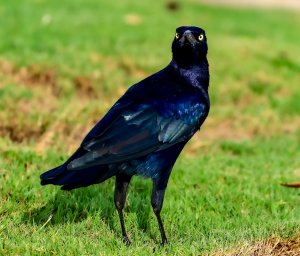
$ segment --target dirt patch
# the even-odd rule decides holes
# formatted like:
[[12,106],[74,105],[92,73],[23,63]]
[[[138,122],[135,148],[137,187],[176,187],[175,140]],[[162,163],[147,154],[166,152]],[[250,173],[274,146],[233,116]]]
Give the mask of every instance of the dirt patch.
[[[11,63],[4,60],[0,60],[0,75],[6,78],[7,81],[12,81],[18,84],[25,85],[33,88],[34,89],[37,87],[50,88],[50,93],[56,97],[61,96],[61,89],[58,85],[58,76],[57,71],[53,68],[49,68],[36,65],[32,65],[21,67],[17,67]],[[69,78],[66,80],[71,80],[76,90],[79,97],[83,96],[89,98],[95,97],[95,91],[93,87],[93,81],[95,80],[93,76],[77,76],[74,78]]]
[[59,90],[57,86],[57,73],[55,69],[51,68],[47,68],[33,65],[24,67],[17,67],[9,62],[4,60],[0,60],[0,75],[8,78],[16,83],[24,84],[26,85],[33,86],[38,85],[51,88],[52,92],[56,95],[59,95]]
[[84,95],[90,97],[95,97],[95,93],[94,89],[92,85],[92,81],[89,77],[83,76],[79,76],[74,79],[74,81],[75,87],[78,94],[80,96]]
[[191,142],[187,147],[185,151],[189,154],[193,154],[197,153],[197,150],[211,144],[215,142],[226,141],[226,140],[235,141],[249,140],[257,136],[262,137],[270,137],[282,134],[290,134],[295,132],[299,129],[300,125],[300,117],[289,118],[284,121],[283,120],[271,117],[266,120],[271,120],[261,125],[261,119],[267,118],[264,116],[259,116],[255,118],[250,116],[244,116],[238,115],[235,117],[223,117],[209,116],[201,128],[200,132],[196,133]]
[[246,244],[239,248],[231,251],[225,252],[218,252],[211,254],[214,256],[300,256],[300,234],[299,234],[293,238],[286,239],[280,238],[271,238],[267,240],[254,243],[250,244]]
[[8,136],[9,137],[11,141],[15,142],[20,143],[24,141],[28,141],[30,140],[39,138],[43,133],[43,129],[40,127],[33,127],[35,128],[29,127],[21,127],[18,125],[8,124],[10,125],[1,125],[0,123],[0,137]]
[[[55,96],[60,96],[61,90],[58,84],[58,76],[57,71],[53,68],[49,68],[36,65],[31,65],[22,67],[18,67],[6,60],[0,59],[0,75],[7,79],[6,80],[15,82],[16,83],[31,86],[29,87],[39,86],[51,88],[52,94]],[[103,62],[107,64],[108,70],[105,70],[109,73],[113,72],[118,69],[123,71],[126,75],[138,79],[144,79],[148,74],[140,68],[127,56],[121,56],[117,61],[113,58],[108,56],[104,56],[95,53],[90,56],[92,62],[96,63]],[[94,98],[97,94],[93,85],[96,83],[98,84],[103,82],[102,72],[95,72],[89,75],[79,75],[72,78],[67,78],[67,80],[71,80],[76,90],[79,97]]]
[[55,87],[56,83],[56,71],[52,69],[47,69],[43,70],[32,66],[28,66],[30,67],[21,68],[16,75],[19,77],[20,81],[21,81],[27,84],[31,84],[36,85],[34,84],[44,85],[48,85],[52,87]]
[[0,60],[0,74],[4,76],[10,76],[14,77],[16,81],[21,82],[27,84],[41,84],[53,86],[56,84],[56,71],[53,69],[46,69],[41,67],[35,66],[21,67],[19,68],[9,62],[4,60]]

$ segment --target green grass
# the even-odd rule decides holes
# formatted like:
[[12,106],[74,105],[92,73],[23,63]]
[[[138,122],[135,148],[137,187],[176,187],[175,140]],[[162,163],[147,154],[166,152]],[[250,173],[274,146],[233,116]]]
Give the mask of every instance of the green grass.
[[[246,242],[260,240],[275,236],[291,238],[300,232],[299,191],[279,186],[281,182],[299,181],[300,177],[300,113],[299,92],[300,56],[299,13],[284,11],[234,9],[202,6],[196,1],[186,1],[177,12],[169,12],[162,2],[129,1],[131,3],[88,0],[62,1],[31,0],[24,3],[7,1],[0,6],[0,230],[0,254],[25,255],[45,254],[74,255],[197,255],[239,246]],[[206,28],[209,42],[209,59],[211,70],[211,113],[201,132],[193,139],[175,165],[167,191],[162,214],[170,244],[164,247],[159,246],[160,238],[156,221],[150,205],[151,181],[136,177],[131,184],[125,212],[125,220],[132,246],[127,249],[121,241],[119,221],[113,203],[113,180],[69,192],[62,192],[55,186],[40,187],[39,180],[40,173],[63,162],[79,144],[84,135],[128,86],[165,66],[170,60],[170,46],[176,26],[192,24]],[[133,16],[133,24],[128,23],[128,15]]]

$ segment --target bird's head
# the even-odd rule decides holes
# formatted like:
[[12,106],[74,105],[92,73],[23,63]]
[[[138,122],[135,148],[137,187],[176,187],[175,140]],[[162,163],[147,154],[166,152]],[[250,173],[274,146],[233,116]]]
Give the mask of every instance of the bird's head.
[[204,30],[198,27],[192,26],[183,26],[177,28],[174,39],[172,45],[173,58],[178,65],[183,67],[187,66],[191,66],[200,64],[204,60],[206,60],[207,50],[208,52],[207,39]]

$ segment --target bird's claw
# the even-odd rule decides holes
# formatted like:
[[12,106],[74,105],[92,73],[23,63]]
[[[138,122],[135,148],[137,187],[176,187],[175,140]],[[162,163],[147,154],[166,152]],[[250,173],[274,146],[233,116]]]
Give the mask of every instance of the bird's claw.
[[130,246],[131,244],[131,242],[127,236],[123,236],[123,241],[126,246]]
[[167,238],[163,238],[162,241],[161,245],[164,246],[168,244],[168,242]]

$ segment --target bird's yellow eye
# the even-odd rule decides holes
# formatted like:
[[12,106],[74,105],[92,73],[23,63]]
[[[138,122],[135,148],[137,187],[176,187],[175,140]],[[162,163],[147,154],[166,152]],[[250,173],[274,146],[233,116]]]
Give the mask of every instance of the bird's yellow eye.
[[204,39],[204,35],[202,34],[201,33],[198,37],[198,40],[201,41]]
[[175,38],[178,39],[179,39],[179,33],[176,32],[175,34]]

